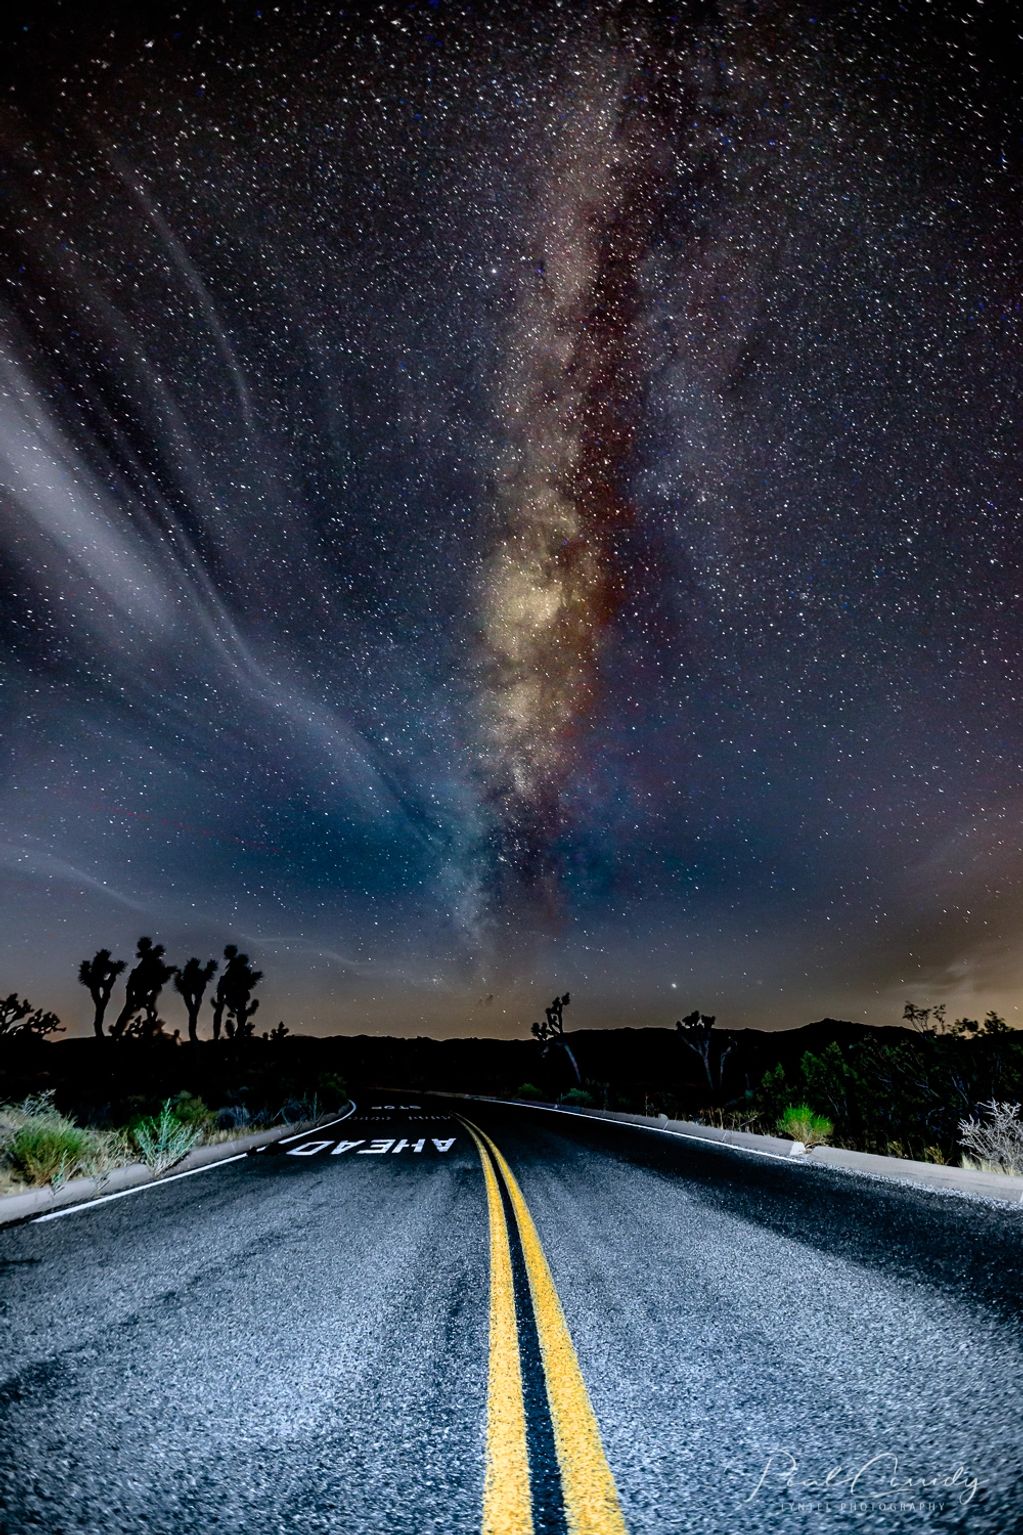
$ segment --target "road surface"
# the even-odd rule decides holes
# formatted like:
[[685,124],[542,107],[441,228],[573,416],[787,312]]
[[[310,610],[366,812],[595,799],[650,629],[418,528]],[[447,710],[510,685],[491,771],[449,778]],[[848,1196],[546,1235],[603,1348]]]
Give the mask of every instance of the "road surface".
[[177,1535],[431,1535],[680,1535],[684,1532],[1013,1531],[1023,1518],[1023,1363],[1019,1325],[1021,1218],[1018,1211],[542,1110],[394,1095],[360,1103],[347,1120],[243,1160],[0,1232],[4,1317],[0,1530],[11,1532]]

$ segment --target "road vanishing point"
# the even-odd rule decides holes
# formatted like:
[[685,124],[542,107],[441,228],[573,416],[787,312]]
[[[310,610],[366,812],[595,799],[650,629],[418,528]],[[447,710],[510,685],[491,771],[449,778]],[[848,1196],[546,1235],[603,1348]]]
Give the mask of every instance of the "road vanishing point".
[[0,1231],[4,1321],[0,1525],[3,1535],[327,1535],[735,1535],[739,1532],[1010,1532],[1023,1529],[1023,1378],[1019,1302],[1023,1240],[1019,1210],[544,1109],[389,1093],[366,1098],[335,1122],[227,1163],[61,1211]]

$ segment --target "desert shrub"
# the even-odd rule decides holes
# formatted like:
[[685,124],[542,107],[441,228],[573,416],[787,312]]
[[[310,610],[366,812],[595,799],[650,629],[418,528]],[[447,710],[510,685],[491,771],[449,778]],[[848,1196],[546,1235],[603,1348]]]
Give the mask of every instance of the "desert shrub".
[[7,1144],[6,1153],[12,1169],[34,1187],[48,1184],[59,1185],[80,1171],[88,1154],[90,1137],[87,1132],[69,1122],[62,1124],[37,1121],[24,1124],[14,1132]]
[[[980,1169],[1023,1176],[1023,1124],[1020,1104],[992,1100],[979,1106],[984,1117],[970,1117],[959,1122],[959,1143],[974,1158]],[[968,1159],[964,1156],[963,1162],[966,1166]]]
[[144,1163],[159,1175],[184,1157],[201,1139],[202,1132],[194,1125],[183,1124],[174,1113],[171,1100],[167,1100],[157,1115],[138,1121],[131,1131],[132,1139]]
[[754,1107],[766,1122],[774,1125],[792,1099],[793,1088],[787,1080],[783,1066],[779,1063],[767,1071],[762,1078],[754,1098]]
[[277,1118],[284,1123],[290,1125],[313,1121],[320,1117],[322,1111],[317,1094],[309,1096],[297,1096],[289,1098],[282,1104]]
[[582,1088],[574,1087],[561,1096],[560,1103],[565,1106],[588,1107],[594,1105],[594,1099],[591,1093]]
[[807,1050],[800,1059],[799,1073],[802,1085],[801,1089],[806,1101],[820,1106],[832,1117],[832,1122],[846,1128],[856,1118],[858,1095],[862,1093],[864,1085],[861,1078],[837,1042],[832,1041],[818,1055]]
[[12,1136],[22,1125],[40,1118],[63,1120],[54,1106],[54,1095],[52,1091],[27,1097],[19,1103],[10,1103],[0,1104],[0,1154],[4,1153]]
[[88,1135],[88,1145],[81,1163],[82,1174],[101,1183],[106,1181],[114,1170],[129,1164],[134,1160],[134,1149],[126,1131],[115,1129],[111,1130],[91,1130]]
[[521,1099],[532,1100],[538,1100],[542,1098],[542,1094],[539,1088],[529,1081],[525,1083],[520,1084],[516,1091],[515,1096]]
[[802,1143],[809,1148],[826,1142],[832,1134],[834,1127],[832,1121],[825,1116],[818,1114],[806,1104],[788,1105],[778,1120],[778,1132]]
[[212,1111],[201,1098],[186,1091],[182,1091],[169,1100],[172,1113],[180,1123],[198,1129],[202,1134],[213,1126],[214,1116]]
[[158,1110],[159,1100],[151,1097],[145,1098],[138,1095],[133,1095],[123,1100],[121,1122],[130,1143],[134,1148],[136,1130],[141,1126],[148,1124]]
[[59,1112],[54,1105],[52,1091],[27,1098],[19,1104],[0,1105],[0,1157],[8,1169],[18,1178],[34,1186],[58,1185],[86,1169],[96,1137]]
[[215,1127],[218,1131],[235,1130],[244,1130],[250,1126],[252,1119],[249,1109],[243,1105],[232,1105],[223,1107],[217,1111],[215,1118]]

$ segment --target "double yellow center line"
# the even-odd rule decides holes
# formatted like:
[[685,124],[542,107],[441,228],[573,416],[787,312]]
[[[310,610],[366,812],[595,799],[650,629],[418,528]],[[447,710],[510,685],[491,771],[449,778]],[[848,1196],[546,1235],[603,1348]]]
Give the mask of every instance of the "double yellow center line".
[[602,1444],[599,1430],[554,1282],[536,1228],[517,1182],[502,1153],[482,1130],[463,1119],[479,1150],[487,1193],[490,1246],[490,1349],[487,1418],[487,1458],[481,1535],[534,1535],[523,1384],[509,1232],[498,1178],[503,1182],[514,1217],[523,1254],[538,1337],[569,1535],[627,1535],[615,1484]]

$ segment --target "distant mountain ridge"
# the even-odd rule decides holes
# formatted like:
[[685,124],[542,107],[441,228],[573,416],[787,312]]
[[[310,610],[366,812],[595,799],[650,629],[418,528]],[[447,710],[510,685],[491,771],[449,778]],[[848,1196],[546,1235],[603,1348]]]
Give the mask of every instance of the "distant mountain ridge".
[[[52,1085],[73,1096],[79,1089],[90,1098],[116,1097],[128,1081],[138,1084],[132,1090],[150,1095],[181,1089],[210,1094],[235,1077],[279,1071],[314,1083],[319,1073],[335,1073],[354,1089],[398,1086],[417,1091],[436,1089],[510,1095],[528,1083],[552,1098],[575,1084],[567,1054],[554,1045],[546,1048],[525,1033],[513,1039],[411,1037],[365,1034],[324,1036],[292,1035],[279,1044],[254,1038],[239,1048],[202,1040],[197,1046],[71,1039],[42,1042],[28,1056],[11,1050],[0,1063],[0,1098]],[[713,1029],[712,1058],[727,1047],[724,1090],[709,1085],[704,1063],[675,1027],[629,1027],[565,1031],[585,1083],[600,1101],[658,1099],[666,1095],[695,1107],[724,1099],[735,1103],[779,1063],[793,1080],[805,1052],[819,1053],[833,1043],[845,1048],[867,1038],[923,1046],[922,1036],[899,1026],[877,1026],[825,1017],[790,1030]]]

